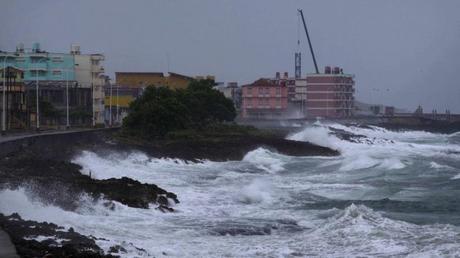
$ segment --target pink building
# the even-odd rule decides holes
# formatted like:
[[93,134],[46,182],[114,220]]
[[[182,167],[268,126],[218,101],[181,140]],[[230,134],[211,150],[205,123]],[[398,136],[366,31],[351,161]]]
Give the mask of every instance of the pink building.
[[307,116],[311,118],[317,117],[338,118],[343,118],[352,116],[353,105],[354,101],[354,84],[353,75],[347,74],[343,74],[343,70],[338,67],[332,68],[327,66],[324,74],[307,74],[307,97],[306,102],[307,112]]
[[274,79],[260,79],[251,84],[245,85],[242,86],[242,97],[243,101],[242,110],[242,118],[263,119],[274,119],[282,117],[287,110],[288,96],[287,78],[282,80],[277,72],[277,77]]

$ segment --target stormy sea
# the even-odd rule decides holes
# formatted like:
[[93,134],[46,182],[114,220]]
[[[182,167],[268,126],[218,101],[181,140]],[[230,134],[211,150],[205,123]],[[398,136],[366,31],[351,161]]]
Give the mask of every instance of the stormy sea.
[[438,134],[420,131],[391,131],[375,126],[344,125],[335,123],[316,123],[301,127],[286,137],[293,140],[309,142],[339,150],[341,155],[337,157],[295,157],[282,155],[266,148],[259,148],[250,152],[240,161],[216,162],[207,161],[191,162],[175,159],[158,159],[141,152],[119,151],[104,154],[83,150],[73,158],[73,162],[82,166],[81,173],[89,174],[98,179],[129,177],[144,183],[153,183],[177,194],[181,203],[171,205],[177,212],[163,213],[157,210],[132,208],[117,202],[112,207],[90,201],[80,195],[80,207],[74,211],[66,211],[56,206],[44,204],[23,188],[1,190],[0,195],[0,212],[6,214],[17,212],[23,219],[52,222],[83,234],[97,237],[96,243],[105,250],[114,245],[120,245],[125,250],[117,255],[124,257],[354,257],[358,256],[401,257],[460,257],[460,133]]

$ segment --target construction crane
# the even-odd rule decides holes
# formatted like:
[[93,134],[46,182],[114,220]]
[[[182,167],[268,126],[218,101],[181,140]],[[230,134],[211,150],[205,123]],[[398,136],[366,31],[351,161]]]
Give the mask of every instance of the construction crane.
[[316,60],[313,49],[309,35],[306,24],[303,13],[302,9],[298,9],[299,14],[300,13],[302,20],[305,31],[309,45],[310,50],[314,64],[316,72],[316,74],[319,74],[319,72]]

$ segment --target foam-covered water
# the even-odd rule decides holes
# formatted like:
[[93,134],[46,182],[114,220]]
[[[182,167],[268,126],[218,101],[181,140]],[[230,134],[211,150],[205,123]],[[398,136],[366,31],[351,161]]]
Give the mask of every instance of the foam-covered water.
[[[116,202],[113,210],[106,208],[102,201],[94,203],[84,196],[80,197],[81,207],[75,212],[65,211],[57,207],[42,204],[25,188],[0,191],[0,212],[8,214],[17,212],[26,219],[53,222],[66,227],[74,227],[77,232],[102,238],[96,242],[106,250],[117,243],[129,251],[123,256],[188,257],[343,257],[366,256],[453,257],[460,256],[460,150],[459,134],[443,135],[424,132],[392,132],[376,127],[365,128],[335,124],[323,124],[317,123],[289,136],[290,139],[312,142],[340,150],[341,157],[289,157],[261,148],[249,152],[242,161],[222,162],[205,161],[193,163],[172,159],[156,159],[139,152],[118,152],[101,154],[85,151],[72,160],[83,167],[82,171],[100,179],[127,176],[145,183],[153,183],[177,194],[181,202],[174,207],[178,212],[165,214],[153,209],[134,209]],[[337,130],[353,135],[359,135],[358,140],[348,141],[336,134]]]

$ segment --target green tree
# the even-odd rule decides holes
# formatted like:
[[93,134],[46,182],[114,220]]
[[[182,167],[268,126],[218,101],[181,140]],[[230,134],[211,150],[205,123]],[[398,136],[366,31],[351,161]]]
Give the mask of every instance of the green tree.
[[186,90],[179,95],[181,102],[187,106],[190,113],[191,127],[194,128],[202,128],[214,123],[220,123],[226,121],[233,121],[236,116],[236,113],[233,102],[225,97],[222,93],[214,89],[213,90],[214,81],[210,80],[203,80],[197,81],[195,80],[190,83]]
[[162,138],[169,132],[186,129],[201,129],[212,124],[220,123],[226,121],[233,121],[236,115],[233,103],[218,91],[213,89],[214,81],[210,80],[203,80],[197,81],[193,80],[185,90],[174,90],[164,87],[159,87],[149,86],[140,98],[131,103],[130,108],[130,112],[123,122],[124,129],[129,133],[134,134],[148,138]]

